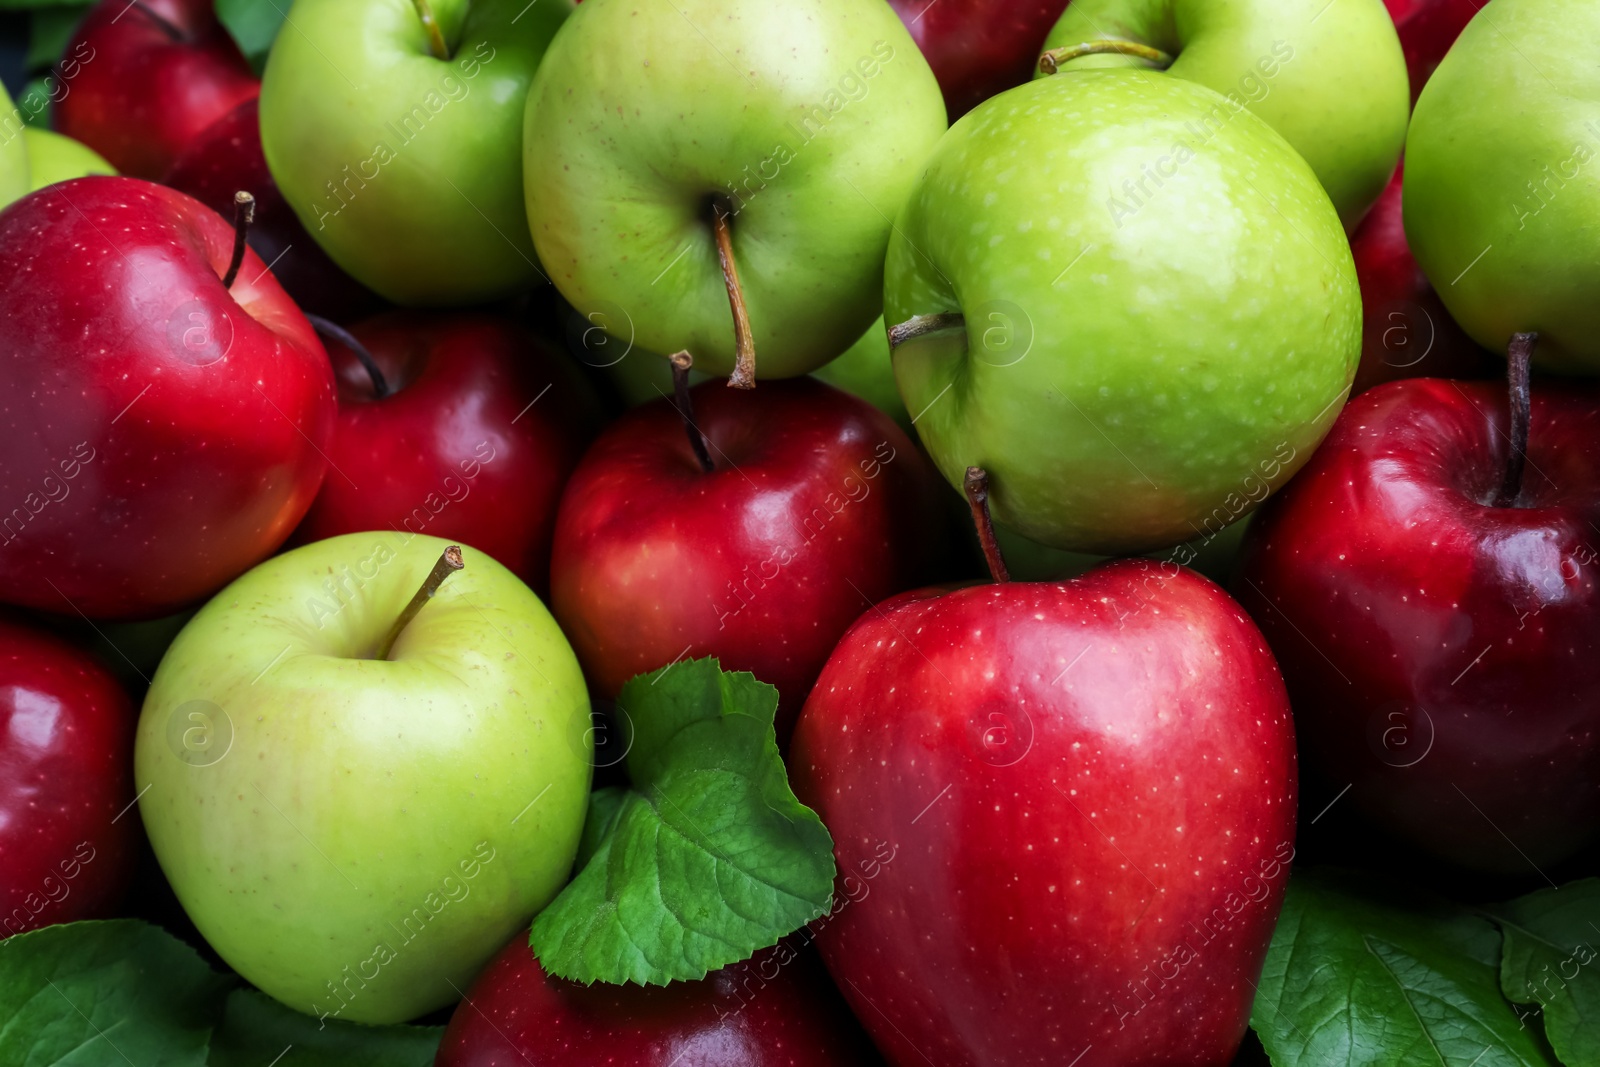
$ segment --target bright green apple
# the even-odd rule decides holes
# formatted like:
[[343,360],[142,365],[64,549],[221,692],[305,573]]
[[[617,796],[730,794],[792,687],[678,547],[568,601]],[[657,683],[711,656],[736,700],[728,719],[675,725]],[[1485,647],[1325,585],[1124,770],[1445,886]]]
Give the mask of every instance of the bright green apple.
[[1468,25],[1420,95],[1407,143],[1404,206],[1405,231],[1412,251],[1456,320],[1481,344],[1503,352],[1514,332],[1538,332],[1535,361],[1555,371],[1600,374],[1600,278],[1600,64],[1600,4],[1554,0],[1493,0]]
[[0,208],[29,192],[29,165],[23,119],[4,86],[0,84]]
[[113,175],[117,173],[114,167],[97,152],[75,139],[38,127],[28,127],[23,132],[23,138],[26,142],[30,171],[30,191],[36,191],[50,184],[90,175]]
[[[269,58],[259,102],[263,148],[274,179],[308,231],[344,270],[386,298],[407,305],[456,305],[482,302],[517,292],[540,278],[523,208],[521,134],[523,104],[534,70],[571,4],[563,0],[296,0]],[[424,12],[430,13],[442,33],[436,43],[425,28]]]
[[880,317],[850,348],[833,360],[813,372],[813,376],[867,401],[886,413],[905,429],[911,430],[911,418],[895,382],[884,320]]
[[588,696],[573,652],[539,599],[504,567],[470,547],[463,565],[402,629],[387,658],[375,658],[382,642],[449,543],[435,538],[386,532],[348,535],[307,545],[258,565],[219,593],[185,627],[161,663],[143,707],[134,759],[144,821],[160,865],[193,923],[219,955],[249,981],[300,1012],[373,1023],[406,1020],[455,1001],[479,968],[563,886],[572,864],[583,824],[591,771]]
[[641,5],[634,0],[584,0],[554,40],[529,93],[524,143],[528,217],[539,256],[559,290],[581,312],[607,306],[625,310],[642,347],[665,353],[688,349],[703,372],[722,375],[735,369],[735,340],[730,301],[713,234],[714,212],[730,216],[731,248],[751,324],[757,374],[768,379],[804,374],[838,355],[858,339],[881,311],[883,257],[892,222],[945,126],[943,99],[933,75],[893,9],[880,0],[681,0]]
[[[1295,473],[1330,426],[1349,389],[1360,351],[1361,307],[1352,257],[1336,212],[1305,161],[1264,122],[1244,110],[1206,139],[1192,131],[1222,98],[1194,82],[1130,71],[1083,71],[1028,83],[982,104],[954,126],[930,161],[926,178],[898,219],[886,266],[885,314],[898,338],[913,317],[926,332],[897,344],[892,358],[897,382],[926,447],[950,482],[958,487],[969,464],[988,469],[995,518],[1033,541],[1079,552],[1133,553],[1193,539],[1219,514],[1236,520]],[[1125,177],[1170,164],[1162,185],[1130,216],[1108,204]]]
[[[1395,167],[1405,139],[1410,97],[1405,61],[1392,18],[1380,0],[1074,0],[1048,37],[1046,51],[1109,39],[1150,46],[1172,57],[1167,73],[1213,88],[1232,104],[1193,118],[1198,130],[1213,131],[1244,107],[1270,124],[1309,162],[1349,228],[1355,225],[1381,193]],[[1151,176],[1136,171],[1109,193],[1132,206],[1148,196],[1160,174],[1153,159]],[[1151,65],[1151,60],[1121,55],[1090,55],[1063,63],[1062,70]]]

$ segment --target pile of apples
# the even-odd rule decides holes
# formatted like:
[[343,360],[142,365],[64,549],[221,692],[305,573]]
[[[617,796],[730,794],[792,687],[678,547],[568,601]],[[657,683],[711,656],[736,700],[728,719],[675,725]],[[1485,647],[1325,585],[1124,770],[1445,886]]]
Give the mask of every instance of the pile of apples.
[[[101,0],[83,8],[43,79],[0,106],[0,1062],[278,1063],[323,1063],[781,1065],[1599,1064],[1599,914],[1600,534],[1600,4],[1544,0],[374,0]],[[1562,982],[1514,986],[1518,953],[1549,951]],[[1370,888],[1394,880],[1440,893],[1420,905]],[[1437,939],[1393,965],[1406,931]]]

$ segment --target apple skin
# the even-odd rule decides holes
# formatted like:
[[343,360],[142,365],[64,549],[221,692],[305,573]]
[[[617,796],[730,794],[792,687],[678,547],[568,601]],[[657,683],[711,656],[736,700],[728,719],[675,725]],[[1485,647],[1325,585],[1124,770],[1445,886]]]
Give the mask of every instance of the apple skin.
[[946,127],[938,83],[888,4],[858,0],[689,0],[642,9],[629,0],[584,0],[557,36],[530,89],[524,138],[527,215],[540,260],[563,295],[584,315],[615,307],[625,313],[642,348],[668,354],[687,348],[701,371],[723,377],[734,369],[734,321],[710,226],[713,197],[725,197],[733,207],[732,244],[753,333],[758,378],[785,378],[807,373],[851,347],[881,312],[883,255],[895,214],[915,187],[923,164]]
[[260,91],[259,81],[214,12],[213,0],[145,0],[145,4],[184,36],[176,40],[158,20],[124,0],[102,0],[84,18],[66,51],[81,58],[68,92],[53,104],[52,122],[57,131],[92,147],[124,175],[158,180],[180,152],[209,125]]
[[[189,917],[216,952],[245,978],[294,1009],[360,1022],[397,1023],[454,1002],[474,975],[565,883],[579,841],[590,781],[588,700],[577,662],[550,615],[530,590],[490,557],[466,546],[464,564],[401,633],[388,660],[370,658],[449,541],[374,531],[318,542],[275,557],[240,578],[201,609],[164,657],[143,706],[134,756],[142,813],[156,857]],[[403,921],[425,907],[416,929]],[[375,958],[375,946],[386,946],[392,959]]]
[[1044,39],[1061,14],[1068,0],[889,0],[932,68],[944,94],[947,111],[952,122],[982,101],[1029,79]]
[[30,187],[30,164],[27,152],[27,140],[22,117],[4,86],[0,84],[0,136],[0,208],[28,192]]
[[1384,0],[1396,27],[1405,57],[1414,105],[1424,86],[1466,25],[1488,0]]
[[1456,323],[1412,255],[1405,236],[1402,213],[1403,165],[1350,239],[1363,302],[1363,334],[1361,359],[1352,390],[1352,396],[1384,382],[1414,377],[1467,378],[1503,377],[1504,363],[1475,343]]
[[[1586,236],[1600,226],[1600,128],[1591,109],[1576,103],[1600,95],[1600,75],[1587,57],[1600,45],[1600,5],[1519,0],[1493,0],[1488,16],[1473,19],[1433,74],[1418,101],[1408,138],[1404,221],[1409,242],[1418,261],[1461,326],[1483,346],[1502,353],[1515,332],[1537,331],[1540,338],[1534,357],[1539,366],[1563,373],[1600,374],[1600,265]],[[1542,56],[1537,71],[1526,62],[1506,62],[1506,53]]]
[[697,464],[676,408],[665,399],[629,411],[602,433],[568,482],[559,511],[551,567],[553,608],[598,694],[613,699],[629,678],[680,659],[717,655],[724,669],[748,671],[780,690],[776,732],[782,744],[807,693],[839,637],[870,604],[929,579],[948,528],[937,477],[913,444],[887,416],[864,402],[812,379],[767,384],[748,394],[711,381],[691,390],[696,422],[709,439],[716,470],[705,474]]
[[1525,874],[1570,855],[1600,834],[1600,564],[1591,545],[1600,512],[1600,397],[1591,391],[1534,389],[1527,473],[1517,507],[1491,507],[1508,446],[1505,386],[1416,379],[1378,387],[1353,402],[1305,470],[1261,513],[1247,544],[1236,590],[1274,648],[1291,692],[1303,744],[1336,790],[1354,782],[1351,797],[1374,821],[1420,848],[1469,868]]
[[8,444],[0,458],[0,595],[12,603],[94,618],[151,618],[201,600],[278,548],[303,516],[322,481],[335,413],[333,382],[325,351],[301,313],[250,249],[231,292],[220,284],[235,242],[232,227],[215,213],[175,190],[127,177],[89,177],[50,186],[0,212],[0,320],[6,321],[8,343],[0,359],[0,431]]
[[130,883],[140,846],[131,761],[135,713],[130,700],[111,675],[82,650],[56,637],[0,616],[0,852],[6,859],[0,878],[0,939],[53,923],[111,917]]
[[92,175],[116,175],[116,169],[98,153],[86,145],[60,134],[38,127],[26,127],[21,135],[27,146],[29,165],[29,191],[35,191],[59,182]]
[[364,530],[401,530],[461,541],[489,554],[537,591],[547,591],[552,537],[563,486],[599,427],[598,403],[565,356],[508,321],[491,315],[394,312],[358,325],[352,332],[371,352],[393,392],[379,400],[364,368],[344,345],[328,344],[339,389],[339,416],[328,458],[338,473],[327,479],[294,538],[301,543]]
[[[1314,0],[1074,0],[1048,37],[1046,50],[1104,38],[1124,38],[1148,44],[1176,57],[1167,73],[1209,87],[1265,120],[1305,158],[1327,191],[1347,227],[1353,227],[1385,188],[1405,141],[1409,99],[1405,60],[1396,30],[1382,0],[1342,0],[1336,5]],[[1148,69],[1147,61],[1124,56],[1098,55],[1072,61],[1061,69],[1127,68]]]
[[[1187,127],[1228,106],[1212,91],[1183,79],[1120,71],[1073,71],[1019,87],[981,105],[957,123],[936,151],[921,187],[898,218],[886,265],[886,322],[903,323],[919,315],[962,313],[966,329],[931,333],[898,345],[892,358],[896,380],[922,440],[947,480],[958,487],[969,464],[989,470],[995,521],[1038,543],[1074,551],[1117,555],[1171,546],[1235,520],[1298,469],[1332,423],[1360,359],[1361,297],[1348,243],[1332,205],[1306,163],[1260,119],[1240,110],[1147,198],[1109,204],[1106,189],[1176,157],[1174,146],[1195,138]],[[1221,508],[1228,521],[1208,525]]]
[[340,270],[306,231],[278,189],[264,158],[259,131],[259,100],[250,99],[212,124],[181,153],[163,178],[163,183],[187,193],[227,218],[232,217],[234,195],[241,190],[250,192],[256,199],[255,216],[248,235],[249,244],[270,267],[277,280],[304,311],[343,322],[374,311],[383,304],[382,299]]
[[814,377],[865,400],[891,417],[908,434],[913,433],[911,414],[907,411],[894,380],[892,362],[884,321],[881,316],[850,348],[812,373]]
[[526,290],[542,277],[530,242],[522,192],[521,128],[529,81],[570,5],[559,0],[530,5],[509,0],[432,0],[431,8],[452,53],[449,61],[434,58],[415,5],[391,0],[296,0],[290,16],[296,31],[279,35],[262,80],[260,126],[265,155],[281,191],[305,227],[343,270],[390,301],[406,305],[449,306],[487,302]]
[[529,948],[526,935],[518,935],[483,972],[453,1014],[434,1067],[510,1067],[516,1063],[552,1067],[869,1067],[882,1062],[830,982],[813,949],[798,947],[794,938],[696,981],[676,982],[662,988],[598,983],[589,987],[546,975]]
[[1011,583],[906,594],[863,616],[839,644],[800,716],[788,762],[795,793],[829,825],[841,871],[876,869],[867,898],[840,911],[817,936],[820,949],[842,992],[891,1063],[1060,1067],[1083,1054],[1082,1065],[1229,1065],[1246,1030],[1254,989],[1282,900],[1295,831],[1296,759],[1288,699],[1269,651],[1249,617],[1214,584],[1180,567],[1118,560],[1064,583]]

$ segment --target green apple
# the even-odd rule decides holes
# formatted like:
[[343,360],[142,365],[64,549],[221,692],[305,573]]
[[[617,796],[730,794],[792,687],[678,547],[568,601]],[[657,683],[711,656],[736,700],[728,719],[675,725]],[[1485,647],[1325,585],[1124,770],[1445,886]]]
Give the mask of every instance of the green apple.
[[[1057,581],[1077,577],[1110,558],[1103,555],[1070,552],[1038,544],[997,524],[995,534],[1011,579],[1017,581]],[[1215,532],[1208,532],[1183,544],[1142,554],[1154,562],[1186,566],[1223,585],[1229,581],[1247,529],[1254,517],[1253,513]]]
[[813,372],[813,376],[867,401],[886,413],[910,433],[912,427],[911,418],[895,383],[885,324],[881,316],[850,348],[833,360]]
[[1538,332],[1535,361],[1554,371],[1600,374],[1600,257],[1595,254],[1600,225],[1600,70],[1600,4],[1552,0],[1493,0],[1469,23],[1420,95],[1407,143],[1404,206],[1405,231],[1412,250],[1456,321],[1480,344],[1504,352],[1514,332]]
[[943,99],[933,75],[893,9],[880,0],[686,0],[640,5],[636,0],[584,0],[556,37],[529,93],[524,141],[528,217],[538,255],[561,292],[581,312],[614,305],[627,313],[642,347],[667,354],[686,348],[707,374],[730,374],[736,363],[734,315],[714,233],[718,213],[728,220],[732,258],[748,314],[758,374],[772,379],[807,373],[850,347],[881,312],[883,258],[893,220],[945,126]]
[[38,127],[29,127],[23,130],[23,138],[26,143],[30,169],[30,191],[36,191],[54,183],[91,175],[113,175],[117,173],[114,167],[97,152],[75,139]]
[[267,561],[233,582],[200,610],[167,651],[143,705],[134,759],[144,822],[160,865],[191,920],[219,955],[254,985],[299,1011],[376,1024],[406,1020],[453,1002],[482,965],[558,892],[568,877],[584,820],[592,760],[587,692],[572,650],[539,599],[502,565],[467,547],[464,564],[401,630],[386,658],[381,645],[449,543],[435,538],[386,532],[348,535],[310,544]]
[[[534,71],[571,4],[561,0],[296,0],[268,61],[259,102],[264,153],[276,182],[310,234],[347,273],[394,302],[410,305],[453,305],[483,302],[523,290],[540,278],[522,203],[521,109]],[[437,41],[429,34],[425,17],[441,30]]]
[[[887,257],[885,303],[897,382],[923,442],[951,485],[960,486],[968,465],[989,471],[994,518],[1033,541],[1083,553],[1136,553],[1193,539],[1220,513],[1235,521],[1293,474],[1325,434],[1347,394],[1360,352],[1361,306],[1352,256],[1336,211],[1306,162],[1264,122],[1242,109],[1206,138],[1193,131],[1223,98],[1194,82],[1134,71],[1083,71],[1028,83],[983,103],[954,126],[930,161],[925,180],[898,219]],[[1171,172],[1131,216],[1109,204],[1125,178],[1159,165]]]
[[0,208],[29,192],[29,165],[23,119],[3,85],[0,85]]
[[[1382,192],[1395,167],[1405,139],[1410,100],[1406,64],[1392,18],[1380,0],[1074,0],[1051,32],[1045,46],[1047,51],[1109,40],[1149,46],[1171,57],[1168,73],[1215,89],[1234,105],[1194,118],[1198,129],[1211,129],[1244,106],[1276,129],[1311,165],[1348,227],[1353,227]],[[1062,62],[1061,70],[1149,65],[1149,60],[1137,56],[1094,54]],[[1136,171],[1126,178],[1132,184],[1109,191],[1131,205],[1148,196],[1157,178]]]

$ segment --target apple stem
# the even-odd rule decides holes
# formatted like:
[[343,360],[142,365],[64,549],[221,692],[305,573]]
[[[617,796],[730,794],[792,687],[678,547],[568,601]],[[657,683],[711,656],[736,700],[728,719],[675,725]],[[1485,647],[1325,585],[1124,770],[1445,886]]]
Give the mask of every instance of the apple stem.
[[1147,60],[1164,70],[1172,65],[1175,57],[1165,52],[1143,43],[1120,39],[1098,39],[1070,46],[1047,50],[1040,56],[1039,67],[1044,74],[1056,74],[1063,65],[1073,60],[1087,56],[1101,54],[1116,54],[1132,56]]
[[461,546],[451,544],[443,552],[415,594],[387,633],[374,658],[386,661],[396,641],[404,629],[436,594],[443,583],[451,574],[464,568]]
[[930,333],[960,328],[964,328],[965,323],[964,316],[958,311],[914,316],[910,319],[889,328],[887,332],[891,351],[906,342]]
[[182,43],[188,40],[187,34],[172,22],[149,6],[142,0],[131,0],[130,6],[137,10],[157,25],[172,41]]
[[236,280],[244,260],[248,231],[254,217],[255,199],[248,191],[237,191],[234,198],[234,225],[235,237],[229,266],[222,280],[225,288],[230,289]]
[[693,364],[692,356],[686,349],[669,357],[673,379],[676,406],[693,451],[703,472],[712,473],[715,468],[705,436],[695,423],[689,381],[689,372]]
[[739,279],[732,245],[731,210],[727,202],[719,199],[713,206],[713,230],[720,264],[728,294],[733,318],[736,347],[736,363],[728,382],[729,387],[744,389],[755,389],[755,353],[749,316]]
[[451,56],[441,28],[432,10],[429,0],[413,0],[414,6],[428,37],[430,52],[435,59],[448,60]]
[[1538,335],[1530,331],[1513,335],[1508,348],[1508,375],[1510,418],[1510,448],[1502,482],[1494,504],[1498,507],[1513,507],[1520,493],[1526,464],[1526,449],[1529,437],[1531,417],[1531,391],[1530,382],[1531,360]]
[[992,519],[988,505],[988,475],[984,469],[970,465],[966,470],[964,481],[965,492],[969,502],[980,542],[991,576],[996,583],[1005,583],[1011,580],[996,538]]
[[305,317],[319,335],[326,340],[331,339],[353,352],[370,378],[376,399],[383,399],[390,395],[391,391],[384,374],[371,353],[353,334],[326,318],[306,312]]

